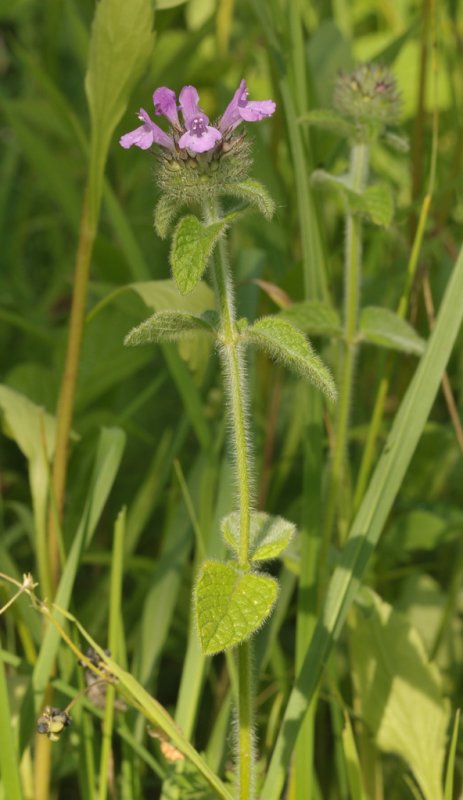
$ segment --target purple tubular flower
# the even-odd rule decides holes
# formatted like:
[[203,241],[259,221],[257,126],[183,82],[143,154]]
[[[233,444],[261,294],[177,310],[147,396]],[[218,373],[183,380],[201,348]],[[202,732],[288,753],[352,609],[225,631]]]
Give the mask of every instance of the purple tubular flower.
[[240,84],[219,122],[219,128],[224,133],[237,127],[243,120],[249,122],[259,121],[272,115],[275,111],[276,105],[272,100],[256,101],[249,101],[246,81],[243,79]]
[[187,130],[180,138],[177,145],[182,149],[187,148],[194,152],[199,153],[205,152],[212,149],[215,145],[222,137],[221,132],[215,128],[209,125],[209,118],[203,113],[198,104],[199,96],[195,87],[191,86],[186,86],[182,88],[179,96],[181,109],[185,126]]
[[120,145],[127,149],[134,145],[144,150],[148,149],[155,143],[172,150],[174,146],[173,139],[164,132],[159,126],[154,123],[144,109],[139,109],[138,118],[144,123],[140,127],[122,136],[119,141]]
[[167,87],[160,87],[153,93],[153,103],[156,115],[164,115],[173,127],[179,129],[180,126],[177,109],[176,96],[174,92]]

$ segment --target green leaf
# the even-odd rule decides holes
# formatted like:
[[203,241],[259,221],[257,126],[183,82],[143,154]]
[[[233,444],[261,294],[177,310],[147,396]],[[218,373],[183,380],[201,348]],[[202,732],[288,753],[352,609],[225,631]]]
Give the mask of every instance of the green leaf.
[[291,369],[299,375],[314,384],[319,390],[323,391],[330,400],[336,400],[336,388],[332,377],[328,369],[313,349],[306,337],[290,323],[276,316],[262,317],[243,333],[243,340],[259,346],[278,362]]
[[361,310],[359,322],[361,340],[384,347],[420,356],[425,351],[426,343],[416,332],[411,325],[389,309],[380,307],[367,307]]
[[207,560],[202,566],[195,591],[195,603],[197,624],[202,651],[206,655],[211,655],[233,647],[244,641],[259,629],[271,612],[278,594],[278,582],[270,576],[241,570],[237,565]]
[[447,705],[443,698],[439,673],[435,665],[428,662],[422,642],[415,630],[404,617],[372,592],[363,590],[352,624],[351,639],[354,684],[361,701],[361,715],[381,750],[396,754],[405,760],[412,772],[426,800],[439,800],[443,798],[442,783],[447,726],[449,717]]
[[189,0],[154,0],[154,5],[155,9],[160,10],[164,10],[169,9],[180,6],[185,4]]
[[124,340],[124,345],[133,346],[142,344],[157,343],[163,341],[176,341],[193,333],[204,332],[214,336],[215,330],[208,320],[213,312],[207,312],[202,316],[191,314],[186,312],[169,310],[156,313],[136,327],[131,330]]
[[85,88],[89,105],[96,158],[104,161],[111,137],[116,126],[124,113],[131,90],[147,65],[154,46],[153,23],[153,12],[150,0],[133,0],[129,3],[124,0],[100,0],[97,4],[91,34]]
[[357,130],[355,124],[348,121],[340,114],[334,110],[326,109],[315,109],[299,117],[298,122],[304,123],[330,131],[340,136],[348,138],[355,138]]
[[391,190],[388,184],[382,183],[376,183],[369,186],[361,194],[352,189],[349,183],[349,176],[335,176],[323,170],[316,170],[312,175],[312,183],[333,188],[341,194],[348,205],[351,212],[361,214],[374,224],[385,227],[390,224],[394,208]]
[[4,385],[0,385],[0,411],[5,434],[14,440],[28,461],[28,469],[33,508],[40,576],[44,575],[46,554],[47,513],[49,490],[49,467],[55,450],[56,432],[56,419],[50,415],[23,395]]
[[241,182],[227,184],[225,190],[226,194],[240,198],[255,206],[260,213],[267,219],[271,219],[275,210],[275,203],[265,187],[259,182],[253,179],[248,179]]
[[[132,283],[129,287],[137,293],[147,306],[157,312],[168,310],[182,311],[197,316],[203,315],[206,310],[212,308],[215,302],[213,291],[203,282],[199,282],[193,290],[187,297],[180,295],[174,280],[164,280]],[[191,337],[180,340],[177,345],[180,356],[186,361],[190,369],[199,376],[203,375],[210,355],[211,341],[209,336],[196,335]]]
[[[295,525],[282,517],[278,516],[272,516],[263,512],[251,512],[249,555],[251,561],[269,560],[275,558],[287,548],[295,533]],[[239,556],[240,527],[240,512],[232,512],[223,519],[221,525],[222,533],[225,541],[236,555]]]
[[340,336],[342,330],[341,322],[338,312],[329,304],[322,301],[312,300],[308,300],[292,304],[278,314],[279,318],[286,320],[307,334],[312,335]]
[[156,204],[154,212],[153,222],[156,232],[161,239],[166,239],[171,225],[179,209],[179,204],[177,199],[173,199],[167,194],[163,194]]
[[[376,183],[367,187],[361,203],[358,209],[361,213],[364,213],[371,222],[379,226],[386,227],[391,223],[394,210],[393,198],[390,186],[385,183]],[[354,204],[353,209],[357,210]]]
[[407,153],[410,148],[410,144],[408,139],[404,136],[386,130],[383,135],[384,141],[391,147],[397,151],[401,153]]
[[188,215],[180,220],[174,233],[170,258],[174,279],[181,294],[185,295],[192,291],[202,277],[215,245],[229,223],[231,215],[217,222],[207,226],[203,225],[194,215]]

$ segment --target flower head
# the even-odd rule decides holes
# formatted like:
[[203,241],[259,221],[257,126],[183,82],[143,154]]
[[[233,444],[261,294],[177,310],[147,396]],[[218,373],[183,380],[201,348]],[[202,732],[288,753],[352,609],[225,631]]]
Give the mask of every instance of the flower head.
[[[171,135],[166,134],[159,126],[154,123],[144,109],[140,109],[138,116],[143,123],[140,127],[122,136],[120,140],[121,147],[128,148],[134,145],[142,149],[148,149],[155,143],[168,150],[186,150],[199,154],[212,151],[243,121],[250,122],[259,121],[274,114],[276,106],[272,100],[256,101],[249,101],[246,81],[242,79],[238,88],[216,127],[209,125],[209,119],[199,105],[199,96],[195,86],[183,86],[179,96],[179,106],[177,106],[175,93],[167,87],[160,87],[153,93],[153,103],[156,116],[165,116],[172,127]],[[180,108],[184,124],[180,123],[178,112]]]
[[385,65],[373,64],[362,64],[350,73],[340,73],[335,86],[334,103],[338,111],[358,123],[363,124],[384,126],[396,123],[400,116],[401,100],[394,75]]
[[189,84],[180,90],[178,105],[174,91],[167,87],[158,87],[152,95],[155,115],[165,117],[170,125],[168,134],[154,123],[145,109],[140,109],[138,116],[143,124],[120,138],[121,147],[128,148],[135,146],[147,151],[154,144],[161,145],[159,167],[156,173],[157,181],[163,191],[185,203],[198,201],[199,196],[220,194],[224,186],[245,179],[250,165],[250,146],[243,133],[234,133],[240,122],[256,122],[272,115],[277,107],[272,100],[249,101],[246,82],[242,80],[225,112],[215,125],[211,125],[208,117],[200,106],[198,90]]

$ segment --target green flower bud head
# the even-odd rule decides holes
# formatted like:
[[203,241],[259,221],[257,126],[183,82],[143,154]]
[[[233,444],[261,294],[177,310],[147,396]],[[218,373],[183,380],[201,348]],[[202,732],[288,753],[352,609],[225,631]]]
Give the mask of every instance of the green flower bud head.
[[350,73],[341,73],[337,79],[334,95],[334,105],[339,112],[346,117],[351,119],[361,128],[366,128],[370,130],[381,129],[387,125],[393,125],[398,122],[401,109],[401,99],[394,76],[388,68],[379,64],[362,64]]

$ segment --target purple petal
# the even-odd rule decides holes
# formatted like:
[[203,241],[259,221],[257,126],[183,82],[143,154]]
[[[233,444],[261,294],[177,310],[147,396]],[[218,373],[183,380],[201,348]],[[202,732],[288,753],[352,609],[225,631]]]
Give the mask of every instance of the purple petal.
[[120,145],[127,149],[134,145],[144,150],[149,149],[154,142],[166,148],[173,149],[174,144],[172,138],[165,133],[161,128],[154,123],[144,109],[139,110],[138,117],[144,124],[136,129],[122,136],[119,141]]
[[241,116],[239,110],[239,103],[246,102],[247,92],[246,84],[245,80],[241,80],[240,84],[227,108],[221,118],[220,123],[221,130],[224,131],[234,127],[241,122]]
[[275,102],[271,100],[266,100],[264,101],[251,101],[247,103],[245,107],[240,109],[242,119],[249,122],[259,121],[270,116],[275,112],[276,106]]
[[258,101],[248,101],[248,92],[245,80],[241,80],[240,84],[233,97],[230,103],[227,107],[219,123],[220,130],[224,132],[228,130],[233,130],[242,120],[250,122],[259,121],[266,117],[270,116],[275,112],[276,105],[272,100]]
[[201,115],[206,117],[206,122],[210,121],[198,106],[199,96],[195,86],[184,86],[180,92],[179,99],[180,103],[180,107],[186,127],[190,127],[190,124],[194,117]]
[[178,144],[180,148],[188,148],[194,152],[201,153],[209,150],[213,148],[216,142],[222,138],[220,131],[209,125],[209,119],[200,108],[198,104],[199,98],[198,92],[194,86],[184,86],[180,92],[179,99],[185,126],[187,130],[180,138]]
[[176,96],[174,92],[167,87],[160,87],[153,93],[153,102],[156,115],[164,115],[174,127],[179,128],[180,126],[177,109]]
[[213,127],[205,125],[199,133],[194,130],[185,132],[180,138],[178,144],[181,149],[187,148],[195,152],[200,153],[205,152],[213,148],[218,141],[223,137],[220,131]]

